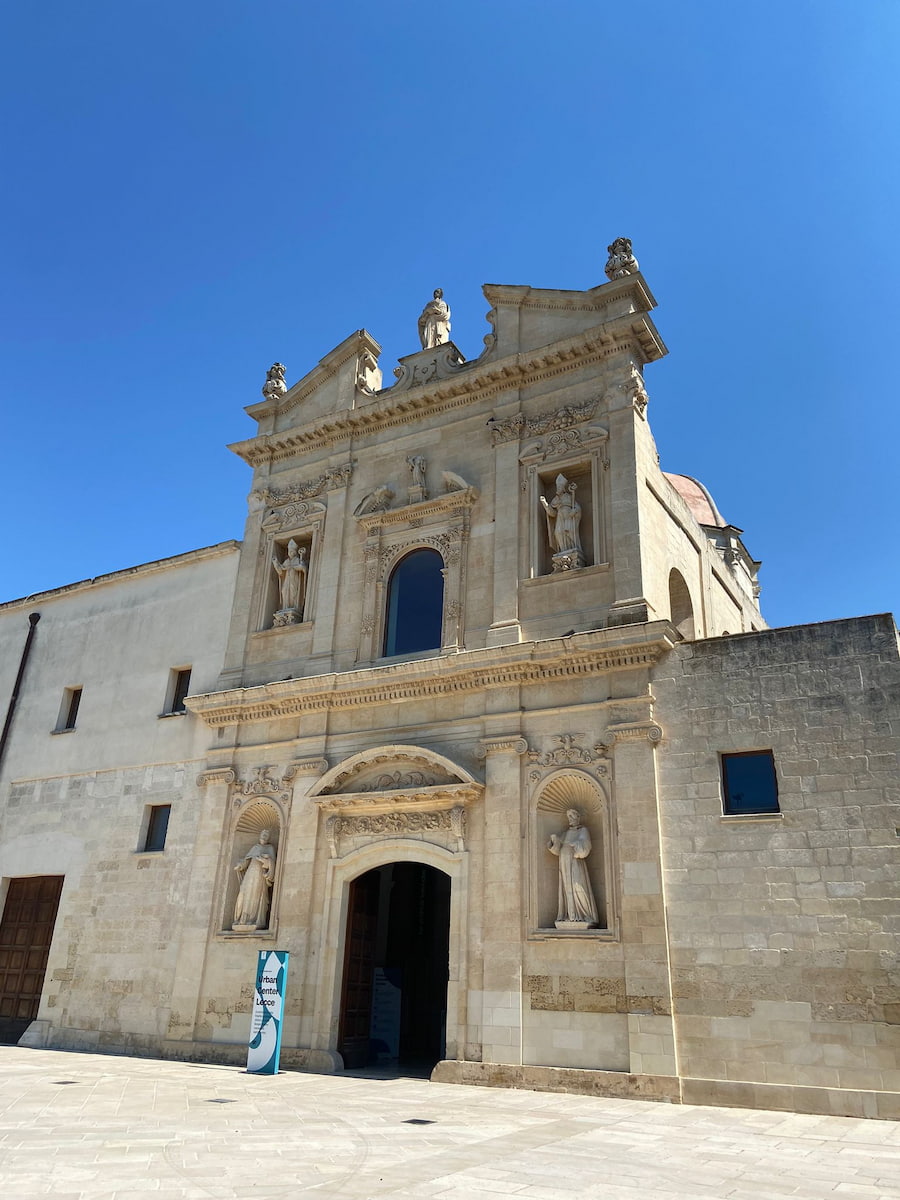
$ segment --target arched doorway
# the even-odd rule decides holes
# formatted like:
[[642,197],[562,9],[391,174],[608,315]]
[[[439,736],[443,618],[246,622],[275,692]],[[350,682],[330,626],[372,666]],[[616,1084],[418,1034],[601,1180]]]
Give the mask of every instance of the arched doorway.
[[429,1071],[445,1055],[450,918],[450,877],[443,872],[420,862],[393,862],[370,870],[351,881],[348,901],[338,1046],[346,1067],[352,1069],[379,1063]]

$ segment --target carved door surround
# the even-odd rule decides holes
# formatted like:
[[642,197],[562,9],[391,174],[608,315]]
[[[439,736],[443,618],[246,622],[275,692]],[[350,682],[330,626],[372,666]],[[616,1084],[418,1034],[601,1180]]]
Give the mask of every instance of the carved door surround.
[[445,494],[400,507],[361,515],[356,518],[364,535],[365,578],[358,655],[358,662],[367,663],[380,659],[385,633],[387,583],[393,569],[402,557],[416,549],[432,548],[438,551],[443,559],[444,593],[441,652],[451,653],[461,649],[465,602],[466,562],[470,529],[471,510],[478,496],[476,487],[451,490]]
[[465,816],[467,807],[481,798],[484,788],[470,773],[438,753],[417,746],[393,745],[357,753],[325,773],[309,792],[309,799],[322,809],[325,836],[332,859],[337,859],[373,840],[406,837],[461,852],[465,849]]

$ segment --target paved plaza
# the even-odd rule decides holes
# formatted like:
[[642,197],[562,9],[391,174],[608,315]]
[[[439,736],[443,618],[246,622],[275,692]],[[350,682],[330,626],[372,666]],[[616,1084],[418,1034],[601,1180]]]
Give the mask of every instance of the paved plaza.
[[238,1068],[0,1047],[0,1196],[8,1200],[50,1195],[59,1200],[270,1200],[304,1195],[362,1200],[391,1197],[467,1200],[510,1195],[526,1200],[570,1200],[574,1197],[632,1200],[803,1198],[807,1200],[897,1200],[900,1196],[900,1126],[890,1122],[748,1110],[666,1105],[647,1102],[435,1084],[410,1078],[386,1079],[285,1073],[269,1078],[249,1076]]

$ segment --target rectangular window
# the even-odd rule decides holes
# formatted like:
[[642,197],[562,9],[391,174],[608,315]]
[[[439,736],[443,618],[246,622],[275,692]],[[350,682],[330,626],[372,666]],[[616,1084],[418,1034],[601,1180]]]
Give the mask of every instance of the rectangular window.
[[82,692],[82,687],[71,687],[64,690],[56,728],[56,732],[75,730]]
[[159,805],[150,807],[144,851],[160,851],[164,850],[171,807],[170,805]]
[[170,711],[174,713],[185,713],[184,701],[189,691],[191,676],[191,667],[175,670],[174,675],[174,683]]
[[186,710],[184,701],[190,689],[191,673],[191,667],[170,669],[164,709],[161,715],[166,716],[184,714]]
[[773,754],[770,750],[721,755],[723,786],[724,814],[729,815],[770,814],[779,812],[778,793]]

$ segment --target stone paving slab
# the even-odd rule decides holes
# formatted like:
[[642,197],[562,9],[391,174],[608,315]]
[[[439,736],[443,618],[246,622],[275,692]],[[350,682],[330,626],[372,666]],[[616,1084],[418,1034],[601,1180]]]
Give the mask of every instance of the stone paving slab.
[[887,1122],[766,1111],[666,1105],[648,1102],[429,1083],[420,1079],[383,1079],[285,1073],[266,1079],[233,1068],[0,1046],[0,1197],[10,1200],[52,1195],[57,1200],[266,1200],[306,1196],[366,1200],[492,1200],[505,1195],[521,1200],[701,1200],[900,1200],[900,1126]]

